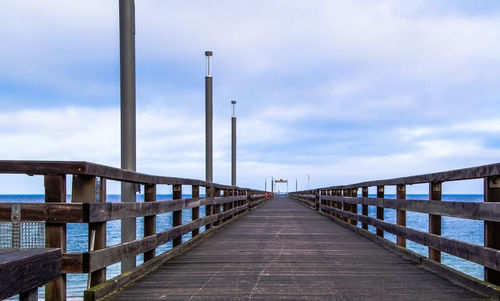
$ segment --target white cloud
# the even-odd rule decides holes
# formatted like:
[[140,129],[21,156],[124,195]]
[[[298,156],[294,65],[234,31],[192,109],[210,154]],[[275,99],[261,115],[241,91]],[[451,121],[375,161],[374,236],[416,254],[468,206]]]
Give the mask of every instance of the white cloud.
[[[176,176],[202,178],[204,174],[204,131],[203,98],[204,50],[214,49],[213,67],[215,95],[214,120],[214,174],[216,181],[229,182],[229,99],[238,98],[238,115],[240,179],[247,186],[260,186],[264,177],[283,175],[292,178],[311,174],[315,185],[327,185],[455,168],[497,161],[497,148],[486,143],[487,138],[500,132],[500,122],[495,115],[499,108],[497,80],[500,75],[500,33],[500,12],[493,10],[482,16],[450,9],[440,1],[399,2],[390,0],[373,2],[340,0],[336,1],[159,1],[136,1],[138,93],[138,167],[141,171]],[[119,165],[118,58],[118,1],[89,1],[77,3],[59,0],[22,2],[6,0],[0,3],[0,32],[4,41],[0,47],[0,104],[17,104],[17,109],[0,113],[0,158],[7,159],[86,160],[115,166]],[[100,107],[90,107],[97,99],[113,99]]]

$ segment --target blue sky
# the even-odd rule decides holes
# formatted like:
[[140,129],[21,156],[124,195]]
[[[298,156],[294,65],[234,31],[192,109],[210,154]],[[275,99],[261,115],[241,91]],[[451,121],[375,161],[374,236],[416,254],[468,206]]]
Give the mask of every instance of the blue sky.
[[[230,182],[230,100],[237,99],[238,131],[238,185],[263,188],[265,178],[276,177],[298,180],[299,189],[306,188],[308,173],[314,187],[425,173],[498,162],[500,143],[500,29],[500,5],[498,1],[266,1],[168,1],[136,0],[137,128],[137,167],[140,172],[202,179],[204,175],[204,96],[205,50],[213,50],[214,100],[214,181],[222,183]],[[118,1],[20,1],[2,0],[0,4],[0,107],[0,159],[84,160],[118,167],[120,162]],[[1,176],[0,193],[29,193],[42,191],[40,179]],[[448,192],[480,192],[481,184],[477,182],[449,184]]]

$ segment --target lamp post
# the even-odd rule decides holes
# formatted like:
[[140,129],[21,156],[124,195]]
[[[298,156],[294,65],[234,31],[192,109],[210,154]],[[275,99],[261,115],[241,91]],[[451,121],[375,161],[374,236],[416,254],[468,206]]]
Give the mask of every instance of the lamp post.
[[231,185],[234,186],[236,185],[236,121],[235,108],[236,102],[235,100],[231,101],[231,102],[233,110],[232,121],[232,166],[231,181]]
[[[121,168],[127,170],[136,171],[136,91],[135,68],[135,11],[134,0],[119,0],[119,7],[120,47],[120,98],[121,120]],[[126,218],[121,220],[121,242],[123,243],[135,240],[136,236],[136,218]],[[121,202],[136,202],[136,184],[121,182]],[[121,272],[123,273],[136,266],[136,259],[133,255],[132,257],[125,259],[121,262]]]
[[213,54],[213,51],[206,51],[205,55],[207,59],[207,74],[205,78],[205,88],[206,122],[206,182],[213,182],[213,160],[212,127],[213,115],[212,80],[211,69],[210,63],[210,59]]

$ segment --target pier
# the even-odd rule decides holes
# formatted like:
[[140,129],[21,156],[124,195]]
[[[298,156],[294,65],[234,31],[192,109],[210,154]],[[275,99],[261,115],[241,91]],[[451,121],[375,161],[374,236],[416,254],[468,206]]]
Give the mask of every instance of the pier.
[[[13,224],[12,231],[20,227],[20,223],[40,223],[45,229],[44,254],[24,252],[16,245],[0,254],[1,275],[17,274],[30,281],[18,286],[19,277],[2,277],[0,299],[21,293],[20,300],[36,300],[36,288],[45,284],[45,300],[66,300],[66,275],[72,273],[88,273],[89,287],[84,293],[84,300],[148,300],[161,299],[182,300],[275,299],[362,300],[459,300],[500,299],[499,279],[500,261],[499,241],[500,209],[500,164],[496,164],[416,176],[321,188],[291,193],[286,197],[272,198],[269,192],[190,179],[149,175],[86,162],[0,161],[0,174],[24,174],[44,177],[45,203],[0,203],[0,222]],[[441,236],[441,216],[447,216],[485,221],[485,245],[481,246]],[[483,178],[485,201],[478,203],[441,201],[443,182]],[[144,216],[144,235],[131,241],[114,245],[106,245],[106,223],[110,221]],[[110,180],[134,184],[144,192],[144,202],[130,203],[106,203],[106,182]],[[486,281],[481,281],[441,264],[441,251],[484,266]],[[88,251],[78,253],[67,252],[67,223],[88,223]],[[144,253],[144,263],[111,279],[106,278],[106,267]],[[406,227],[406,211],[429,214],[429,232],[424,232]],[[429,200],[406,199],[406,186],[423,183],[429,184]],[[407,239],[429,247],[429,258],[413,253],[405,247]],[[156,201],[158,185],[172,185],[174,200]],[[156,216],[172,211],[172,228],[156,229]],[[28,267],[41,260],[53,272],[45,274]],[[384,221],[384,209],[397,210],[396,224]],[[397,186],[397,199],[384,198],[384,187]],[[66,176],[72,176],[71,203],[66,200]],[[169,242],[173,242],[171,250],[158,255],[155,249]],[[182,198],[182,189],[191,185],[192,198]],[[192,220],[182,221],[182,210],[191,210]],[[397,235],[397,244],[384,238],[384,232]],[[368,197],[368,187],[377,187],[377,197]],[[376,216],[368,216],[368,206],[377,207]],[[15,271],[16,260],[28,266]],[[181,236],[192,233],[191,239],[182,242]],[[205,207],[206,215],[200,217],[200,207]],[[376,233],[367,231],[369,225],[376,228]],[[200,188],[205,189],[205,196],[200,198]]]

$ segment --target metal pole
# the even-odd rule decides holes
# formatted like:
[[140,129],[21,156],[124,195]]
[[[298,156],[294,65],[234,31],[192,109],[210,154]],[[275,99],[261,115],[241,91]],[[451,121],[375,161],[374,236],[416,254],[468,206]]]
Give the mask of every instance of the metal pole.
[[205,54],[207,58],[207,74],[205,78],[205,87],[206,122],[206,182],[213,182],[213,155],[212,132],[213,109],[212,86],[212,76],[210,70],[210,58],[214,53],[211,51],[206,51]]
[[298,191],[297,186],[297,178],[296,181],[296,193]]
[[263,191],[267,192],[267,179],[265,179],[265,190]]
[[234,186],[236,185],[236,124],[235,107],[236,101],[231,101],[231,102],[233,106],[232,127],[232,168],[231,185]]
[[[121,130],[121,169],[136,171],[136,103],[135,60],[135,11],[134,0],[119,0],[119,7],[120,45],[120,82]],[[135,240],[136,236],[136,222],[135,218],[127,218],[121,220],[121,243]],[[134,184],[121,182],[121,202],[136,202],[136,190]],[[136,256],[123,260],[121,264],[121,272],[123,273],[136,266]]]

